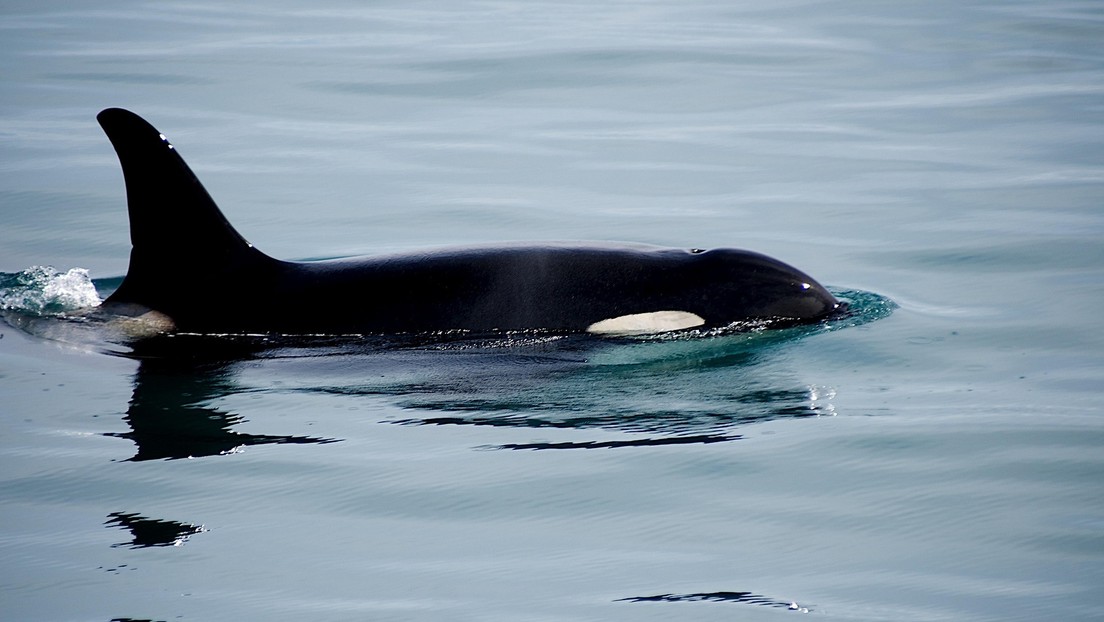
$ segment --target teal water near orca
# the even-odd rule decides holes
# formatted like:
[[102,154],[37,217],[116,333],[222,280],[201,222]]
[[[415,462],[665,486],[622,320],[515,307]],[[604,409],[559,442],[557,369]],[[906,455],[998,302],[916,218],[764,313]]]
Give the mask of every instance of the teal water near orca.
[[[236,5],[208,0],[45,2],[6,2],[0,13],[0,468],[0,618],[19,620],[286,620],[487,621],[1096,620],[1104,609],[1104,424],[1099,397],[1104,368],[1104,130],[1101,125],[1104,25],[1097,2],[863,2],[795,1],[357,3],[335,0]],[[163,334],[136,342],[116,320],[85,312],[121,287],[131,248],[117,155],[90,115],[111,105],[140,112],[169,134],[240,233],[271,256],[306,261],[557,240],[634,241],[665,248],[751,248],[805,271],[851,307],[847,316],[774,330],[688,330],[634,337],[540,333],[307,336]],[[202,269],[164,284],[201,301],[228,277]],[[366,299],[352,294],[305,309],[317,317]]]

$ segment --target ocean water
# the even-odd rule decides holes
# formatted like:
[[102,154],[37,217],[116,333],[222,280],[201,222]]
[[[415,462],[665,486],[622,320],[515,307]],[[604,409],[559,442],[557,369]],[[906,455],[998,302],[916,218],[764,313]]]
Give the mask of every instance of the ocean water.
[[[1104,8],[1097,2],[473,2],[156,3],[110,0],[100,3],[6,2],[0,10],[0,308],[0,618],[7,620],[785,620],[1104,620],[1104,211]],[[129,238],[121,173],[94,114],[110,105],[134,109],[167,134],[241,233],[269,255],[298,260],[460,244],[576,239],[755,249],[794,264],[851,301],[857,313],[846,321],[802,329],[634,340],[522,337],[425,343],[330,341],[302,345],[180,340],[179,355],[157,358],[68,315],[111,292],[127,269]],[[350,292],[348,305],[373,304],[373,292]]]

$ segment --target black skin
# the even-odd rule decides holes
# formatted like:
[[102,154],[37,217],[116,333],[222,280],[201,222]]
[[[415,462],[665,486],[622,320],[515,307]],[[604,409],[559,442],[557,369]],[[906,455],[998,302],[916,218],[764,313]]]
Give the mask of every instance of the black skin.
[[624,315],[664,311],[696,313],[708,329],[743,321],[770,320],[788,324],[816,322],[841,310],[841,303],[811,277],[784,263],[754,252],[733,249],[691,250],[643,246],[551,244],[450,249],[400,255],[308,262],[274,260],[250,245],[232,227],[172,145],[142,118],[122,109],[106,109],[97,117],[118,153],[126,182],[133,245],[128,273],[119,289],[105,301],[103,309],[131,315],[151,309],[170,317],[177,331],[200,333],[356,334],[422,333],[462,329],[478,333],[511,330],[582,332],[595,322]]

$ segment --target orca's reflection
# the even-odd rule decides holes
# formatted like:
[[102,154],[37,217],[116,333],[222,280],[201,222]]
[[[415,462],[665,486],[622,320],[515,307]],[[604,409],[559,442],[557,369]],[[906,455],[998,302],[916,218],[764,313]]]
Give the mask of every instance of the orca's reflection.
[[124,420],[130,428],[129,432],[105,434],[109,436],[129,439],[137,445],[137,451],[128,461],[190,458],[226,454],[245,446],[269,444],[289,444],[328,443],[340,440],[314,437],[253,434],[238,432],[232,428],[245,420],[242,416],[221,410],[210,405],[215,399],[241,391],[233,382],[232,365],[225,362],[183,357],[142,359],[135,378],[133,393]]
[[349,354],[297,364],[297,375],[314,383],[303,390],[351,396],[388,396],[410,415],[385,419],[386,423],[414,426],[464,426],[575,431],[574,435],[556,434],[557,439],[533,438],[533,442],[481,445],[479,449],[537,450],[562,449],[608,449],[670,445],[709,444],[740,440],[747,425],[776,420],[834,415],[831,389],[800,382],[780,353],[794,343],[794,333],[731,336],[727,338],[660,342],[617,341],[570,338],[538,343],[466,344],[460,349],[380,351],[367,358]]
[[631,403],[608,404],[587,393],[587,385],[597,381],[592,376],[580,375],[578,384],[570,382],[557,386],[564,391],[535,391],[529,395],[515,388],[507,400],[493,403],[502,396],[471,395],[436,396],[408,396],[404,403],[408,408],[426,411],[443,411],[447,414],[398,419],[389,422],[404,425],[451,425],[615,431],[626,434],[625,439],[516,443],[483,447],[489,449],[532,450],[565,449],[604,449],[666,445],[709,444],[740,440],[744,435],[736,432],[747,425],[775,420],[826,416],[834,413],[829,390],[808,386],[783,389],[711,387],[705,382],[694,388],[670,388],[659,378],[621,379],[620,387],[634,394]]
[[132,538],[131,542],[114,544],[113,547],[143,548],[165,546],[178,546],[182,544],[192,535],[207,531],[202,525],[194,525],[180,522],[147,518],[135,513],[114,512],[108,515],[108,519],[104,524],[110,527],[124,528],[131,532]]
[[262,369],[262,384],[278,378],[281,392],[319,393],[346,397],[384,398],[410,414],[383,420],[391,424],[570,430],[578,434],[553,439],[537,437],[506,444],[482,445],[477,448],[513,450],[601,449],[731,442],[742,438],[747,425],[779,420],[833,415],[832,390],[800,381],[783,354],[815,327],[697,339],[643,340],[598,339],[585,336],[504,336],[491,339],[459,338],[391,340],[349,338],[284,341],[278,339],[183,336],[142,342],[133,355],[141,361],[126,421],[132,430],[114,436],[131,439],[139,448],[132,461],[219,455],[247,445],[282,443],[327,443],[336,439],[246,434],[233,430],[243,417],[213,407],[219,398],[243,392],[235,377],[247,362],[252,376]]
[[739,591],[725,591],[719,592],[680,594],[663,594],[651,596],[632,597],[619,599],[614,602],[689,602],[698,601],[743,603],[767,607],[786,609],[803,613],[808,613],[811,609],[799,605],[795,602],[776,599],[749,592]]

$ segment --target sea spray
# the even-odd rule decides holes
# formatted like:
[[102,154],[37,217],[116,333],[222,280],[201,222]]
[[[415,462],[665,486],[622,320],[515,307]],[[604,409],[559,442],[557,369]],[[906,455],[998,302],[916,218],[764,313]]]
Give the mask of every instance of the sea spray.
[[12,311],[33,315],[61,315],[79,310],[97,306],[102,302],[85,268],[73,268],[62,273],[50,266],[33,266],[17,273],[0,273],[0,310]]

